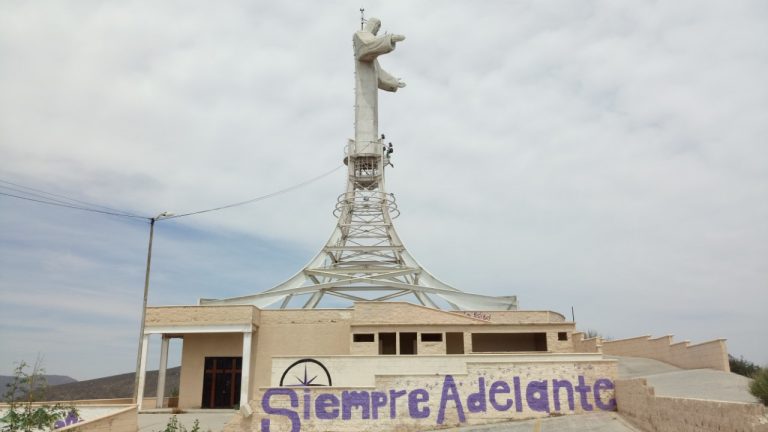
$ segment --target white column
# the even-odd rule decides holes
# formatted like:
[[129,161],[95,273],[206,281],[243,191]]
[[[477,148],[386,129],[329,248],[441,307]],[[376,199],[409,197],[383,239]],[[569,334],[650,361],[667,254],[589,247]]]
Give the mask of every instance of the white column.
[[242,362],[241,377],[240,410],[245,417],[250,417],[252,411],[249,404],[250,387],[251,363],[252,332],[243,332]]
[[143,404],[145,384],[146,372],[146,367],[148,352],[149,335],[145,334],[142,341],[141,356],[139,375],[139,380],[137,398],[137,403],[139,411],[143,409]]
[[160,363],[158,373],[156,408],[164,408],[164,392],[165,388],[167,364],[169,343],[169,338],[163,334],[162,337],[160,359]]

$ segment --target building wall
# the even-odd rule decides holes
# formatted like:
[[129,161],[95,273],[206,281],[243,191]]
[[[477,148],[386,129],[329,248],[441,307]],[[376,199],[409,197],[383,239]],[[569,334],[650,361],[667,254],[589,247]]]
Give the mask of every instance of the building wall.
[[[464,334],[465,354],[472,354],[471,332],[546,332],[548,351],[560,353],[573,352],[573,341],[558,341],[558,332],[570,334],[573,330],[573,324],[568,322],[530,323],[521,324],[493,323],[451,312],[440,311],[404,303],[357,303],[355,309],[280,310],[259,310],[250,306],[204,307],[172,307],[152,308],[148,310],[148,326],[182,327],[190,325],[233,323],[258,323],[254,330],[252,342],[252,365],[250,385],[252,395],[256,388],[270,385],[273,356],[293,356],[312,357],[334,355],[378,355],[378,332],[417,332],[417,355],[444,355],[446,351],[446,332],[460,332]],[[242,356],[242,333],[222,333],[210,334],[188,333],[184,335],[179,408],[198,408],[201,403],[204,358],[214,356]],[[374,342],[352,342],[352,333],[374,333]],[[421,342],[421,333],[443,333],[443,340],[438,342]],[[535,312],[543,320],[552,321],[556,316],[549,312]],[[410,321],[414,324],[391,324]]]
[[585,334],[582,332],[576,332],[571,335],[573,339],[574,352],[592,353],[601,352],[601,342],[600,338],[596,337],[590,338],[584,338]]
[[648,387],[645,379],[634,379],[630,380],[617,380],[615,393],[619,412],[634,425],[645,431],[654,432],[695,432],[718,431],[751,432],[768,432],[768,410],[760,404],[754,404],[655,396],[653,387]]
[[[573,324],[566,322],[565,323],[537,324],[496,324],[474,325],[457,324],[449,325],[432,324],[410,325],[354,325],[350,328],[352,333],[372,333],[376,336],[374,342],[353,342],[352,335],[347,338],[350,345],[349,353],[359,355],[378,355],[378,333],[403,332],[416,332],[418,336],[418,354],[445,354],[445,332],[459,332],[464,333],[464,347],[466,355],[473,353],[471,333],[529,333],[546,332],[547,346],[547,352],[568,353],[575,352],[572,338]],[[438,343],[421,341],[421,333],[443,333],[443,341]],[[565,333],[567,340],[562,341],[558,340],[558,333]]]
[[179,408],[200,408],[202,400],[204,361],[205,357],[237,357],[242,356],[242,344],[243,340],[242,333],[218,333],[214,334],[185,334],[182,347],[182,357],[179,394]]
[[499,324],[503,323],[508,324],[533,323],[555,323],[566,322],[565,317],[561,314],[551,311],[459,311],[454,313],[485,321]]
[[165,307],[153,307],[147,308],[145,323],[146,327],[191,326],[225,324],[254,324],[258,325],[259,321],[260,310],[253,306],[169,306]]
[[[477,368],[487,364],[502,365],[513,370],[522,365],[537,363],[544,365],[567,364],[593,365],[600,364],[615,364],[617,360],[605,360],[598,354],[515,353],[511,354],[436,355],[410,356],[405,355],[395,356],[313,356],[312,359],[319,361],[326,367],[331,376],[334,386],[345,387],[374,387],[377,378],[390,375],[444,375],[448,374],[466,375],[471,364]],[[295,362],[305,356],[287,356],[273,358],[269,387],[278,387],[283,373]]]
[[404,302],[355,302],[353,324],[357,325],[374,324],[422,324],[426,323],[439,324],[454,324],[481,325],[489,323],[502,324],[561,323],[567,322],[562,314],[551,311],[443,311]]
[[272,366],[272,356],[300,356],[307,357],[327,355],[350,355],[350,323],[352,315],[351,311],[347,309],[318,309],[316,310],[264,310],[261,314],[261,321],[256,342],[256,352],[254,366],[254,388],[269,385]]
[[[251,404],[253,415],[245,418],[238,413],[225,427],[224,432],[237,432],[268,430],[337,431],[379,431],[384,430],[413,431],[432,430],[443,427],[486,424],[505,420],[544,417],[554,414],[564,415],[596,410],[614,410],[613,381],[616,375],[616,363],[611,361],[583,362],[549,362],[487,363],[468,365],[465,374],[446,375],[442,373],[385,375],[377,377],[373,387],[318,387],[304,388],[286,387],[260,390]],[[555,380],[572,384],[572,391],[562,388],[555,392]],[[381,404],[373,405],[374,396]]]

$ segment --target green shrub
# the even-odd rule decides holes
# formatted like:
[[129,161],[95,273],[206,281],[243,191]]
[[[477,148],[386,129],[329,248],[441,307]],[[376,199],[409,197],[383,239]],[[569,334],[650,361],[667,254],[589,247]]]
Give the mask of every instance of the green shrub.
[[768,367],[763,368],[755,375],[753,380],[750,384],[750,393],[760,400],[763,404],[768,406]]
[[728,354],[729,364],[731,372],[744,376],[751,378],[755,375],[760,371],[760,367],[754,363],[744,359],[742,355],[738,359]]
[[195,418],[192,429],[188,431],[184,425],[180,423],[175,414],[171,417],[170,417],[165,429],[160,432],[200,432],[199,420]]
[[38,405],[34,403],[44,399],[47,386],[41,359],[39,357],[29,372],[29,365],[23,361],[17,364],[11,381],[6,386],[6,391],[3,395],[3,400],[8,406],[6,413],[0,419],[0,432],[26,432],[44,430],[53,430],[55,423],[66,417],[71,422],[77,421],[78,417],[77,410],[73,407],[64,406],[57,404],[52,406],[47,404]]

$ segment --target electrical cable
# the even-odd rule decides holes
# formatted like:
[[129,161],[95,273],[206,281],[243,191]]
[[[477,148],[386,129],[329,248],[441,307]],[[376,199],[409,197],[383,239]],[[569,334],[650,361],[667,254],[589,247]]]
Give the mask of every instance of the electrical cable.
[[[8,189],[17,192],[38,197],[38,199],[27,196],[21,196],[0,191],[0,195],[11,197],[44,204],[97,213],[121,217],[151,220],[153,218],[137,215],[108,207],[87,202],[21,185],[0,179],[0,183],[10,184],[15,186],[53,196],[57,196],[68,200],[106,209],[110,211],[91,208],[72,204],[67,202],[46,197],[42,195],[0,185],[0,188]],[[333,173],[344,165],[340,165],[329,171],[298,184],[271,193],[247,200],[214,208],[165,217],[161,218],[164,220],[196,215],[240,206],[263,200],[289,192],[307,185],[323,178]]]
[[37,199],[26,197],[0,192],[0,195],[2,195],[16,198],[40,203],[45,204],[63,207],[80,210],[110,215],[114,216],[132,218],[145,219],[149,220],[149,218],[142,216],[105,211],[83,207],[58,203],[50,201],[45,201]]
[[[109,211],[139,217],[139,216],[129,212],[109,207],[80,200],[63,195],[49,192],[15,183],[6,180],[0,179],[0,183],[8,184],[25,189],[56,197],[63,198],[69,201],[87,205],[93,207],[101,208]],[[18,190],[15,191],[27,194],[41,196],[40,195]],[[60,200],[56,200],[46,197],[40,197],[42,198],[54,201],[61,202]],[[0,186],[8,189],[13,189],[6,186]],[[70,202],[65,204],[71,204]]]
[[261,196],[252,199],[218,207],[209,209],[181,214],[165,217],[162,219],[171,219],[206,213],[230,208],[248,204],[283,194],[307,185],[323,178],[333,173],[344,165],[340,165],[327,172],[303,182],[296,185]]

